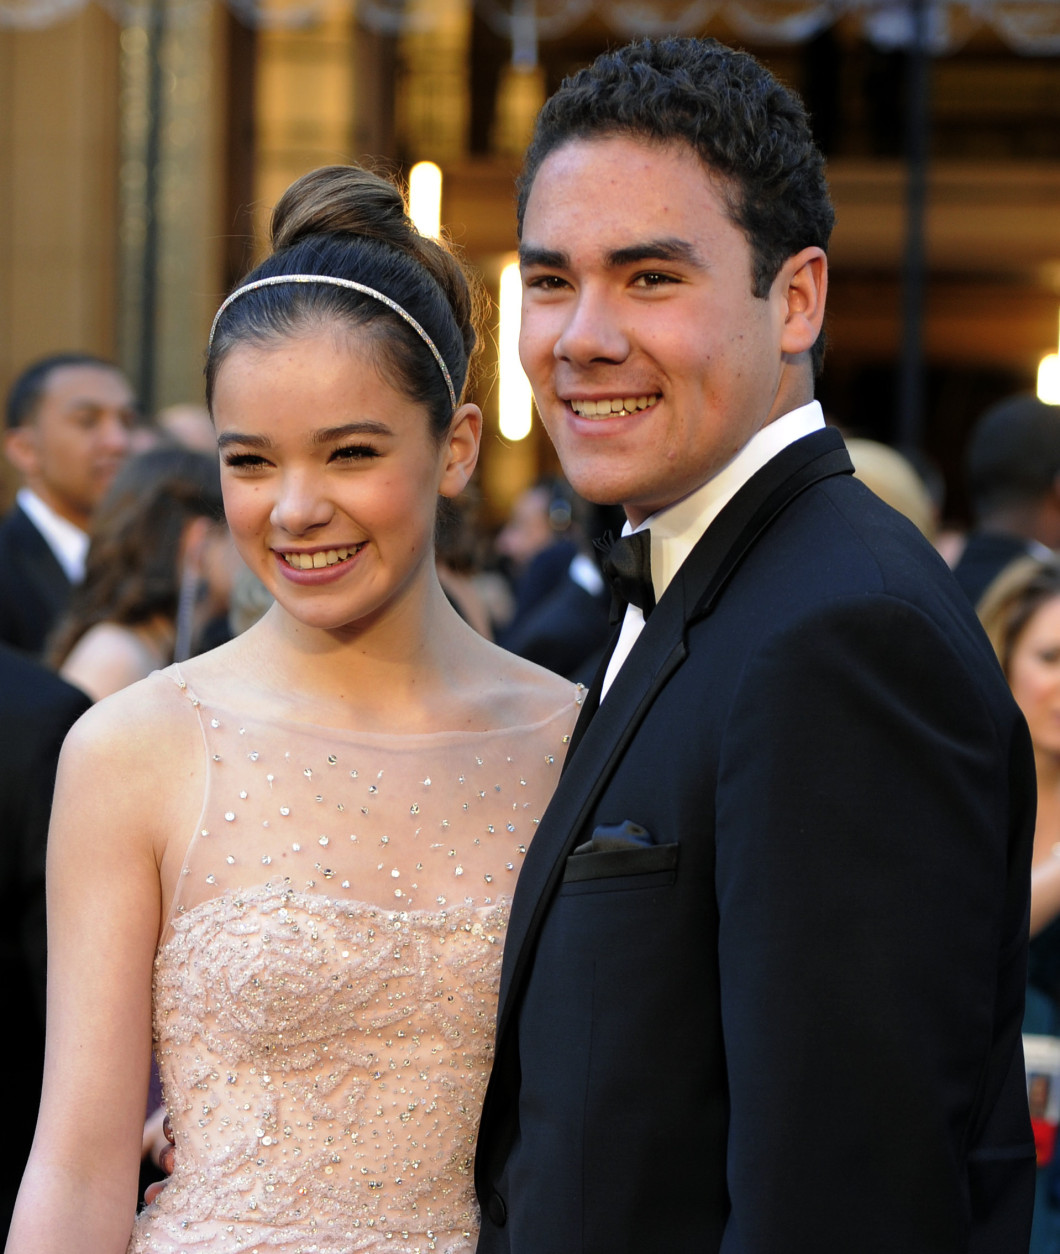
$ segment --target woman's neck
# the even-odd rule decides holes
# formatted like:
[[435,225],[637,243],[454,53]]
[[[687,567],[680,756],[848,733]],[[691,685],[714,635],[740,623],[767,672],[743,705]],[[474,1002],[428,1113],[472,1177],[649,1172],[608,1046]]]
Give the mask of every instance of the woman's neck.
[[475,688],[475,658],[479,648],[492,648],[459,617],[437,584],[418,603],[339,629],[324,629],[301,623],[276,603],[245,635],[246,648],[253,654],[256,670],[278,699],[304,711],[307,703],[319,709],[322,721],[336,725],[353,720],[362,728],[396,732],[429,730],[439,716],[451,726],[451,703]]
[[1045,858],[1052,857],[1052,848],[1060,842],[1060,754],[1046,753],[1036,750],[1035,757],[1038,796],[1034,848],[1034,859],[1036,863]]

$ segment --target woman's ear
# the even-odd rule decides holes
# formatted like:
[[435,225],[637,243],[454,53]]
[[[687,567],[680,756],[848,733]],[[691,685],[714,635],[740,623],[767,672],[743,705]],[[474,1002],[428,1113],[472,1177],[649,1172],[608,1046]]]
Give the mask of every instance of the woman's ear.
[[827,290],[827,256],[821,248],[812,245],[795,254],[786,261],[778,274],[775,287],[784,302],[785,310],[781,341],[781,351],[792,356],[810,351],[819,336],[823,325]]
[[483,420],[481,411],[477,405],[468,403],[461,406],[454,414],[449,431],[445,439],[441,481],[438,490],[440,495],[451,498],[459,495],[469,481],[477,463],[481,440]]

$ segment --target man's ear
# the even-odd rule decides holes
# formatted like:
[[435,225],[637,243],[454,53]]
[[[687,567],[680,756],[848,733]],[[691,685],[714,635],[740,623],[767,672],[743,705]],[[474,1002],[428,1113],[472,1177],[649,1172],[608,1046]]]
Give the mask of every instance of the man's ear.
[[812,245],[795,254],[786,261],[778,274],[775,287],[783,299],[785,311],[780,350],[792,356],[808,352],[816,341],[822,330],[827,292],[827,256],[821,248]]
[[459,495],[469,481],[477,463],[480,446],[483,420],[481,411],[478,406],[470,403],[462,406],[455,413],[446,439],[442,478],[438,490],[440,495],[451,498]]
[[4,438],[4,452],[7,459],[21,475],[23,479],[28,481],[38,473],[40,464],[37,443],[37,432],[31,423],[25,423],[19,426],[5,431]]

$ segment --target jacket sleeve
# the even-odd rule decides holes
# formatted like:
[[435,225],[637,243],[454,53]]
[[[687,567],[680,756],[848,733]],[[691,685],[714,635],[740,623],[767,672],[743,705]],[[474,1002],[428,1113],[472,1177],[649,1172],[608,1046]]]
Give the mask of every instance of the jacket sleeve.
[[731,1096],[728,1179],[732,1207],[722,1247],[725,1254],[801,1251],[883,1254],[1025,1248],[1033,1183],[1033,1149],[1027,1117],[1020,1034],[1025,975],[1030,853],[1034,819],[1033,765],[1025,728],[991,659],[968,638],[955,644],[918,608],[884,594],[838,601],[768,640],[743,675],[723,742],[717,797],[717,885],[722,1022]]

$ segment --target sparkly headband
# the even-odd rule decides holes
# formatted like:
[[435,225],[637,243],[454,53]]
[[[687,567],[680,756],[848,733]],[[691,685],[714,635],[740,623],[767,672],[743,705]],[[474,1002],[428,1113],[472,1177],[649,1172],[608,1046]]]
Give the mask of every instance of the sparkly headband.
[[233,291],[220,306],[213,320],[208,341],[211,348],[219,321],[226,310],[237,298],[256,289],[282,284],[325,284],[353,290],[371,297],[388,307],[412,328],[424,342],[434,357],[444,378],[449,394],[453,411],[458,405],[450,373],[442,356],[434,342],[420,323],[399,304],[378,290],[354,281],[335,276],[297,274],[266,277],[246,284]]

